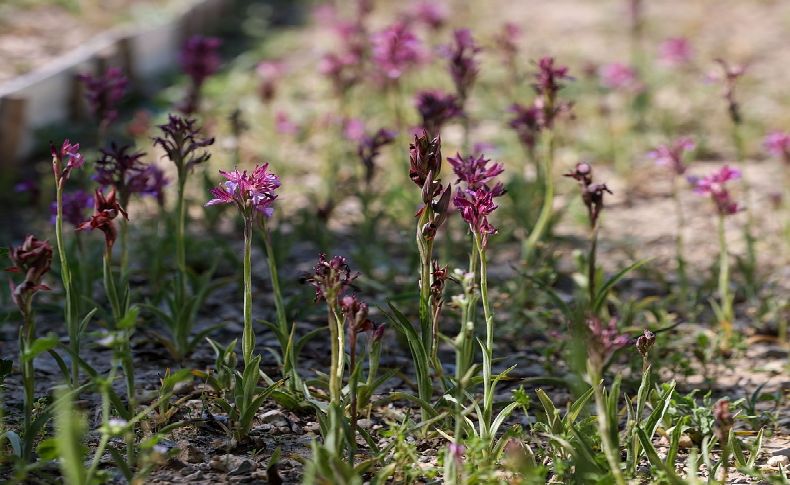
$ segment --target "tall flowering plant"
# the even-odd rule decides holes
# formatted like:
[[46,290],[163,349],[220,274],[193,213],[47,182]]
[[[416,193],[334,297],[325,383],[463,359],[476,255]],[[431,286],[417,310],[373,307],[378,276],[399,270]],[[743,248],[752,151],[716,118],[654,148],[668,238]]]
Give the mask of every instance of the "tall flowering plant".
[[200,97],[202,86],[208,78],[219,70],[221,59],[219,55],[219,49],[222,42],[218,38],[195,35],[188,39],[180,52],[180,61],[182,69],[191,81],[186,97],[178,108],[186,115],[196,114],[200,107]]
[[[78,314],[79,310],[78,295],[72,291],[72,276],[66,249],[63,231],[64,211],[64,189],[72,171],[83,166],[84,158],[79,152],[80,147],[79,143],[73,144],[68,140],[64,140],[59,150],[51,144],[52,166],[56,190],[56,196],[55,203],[56,207],[55,220],[56,243],[60,266],[60,272],[65,295],[65,320],[69,338],[69,349],[73,356],[79,356],[81,327]],[[71,386],[77,387],[79,379],[79,367],[76,359],[72,359],[71,366]]]
[[733,197],[727,186],[728,182],[742,178],[741,171],[725,165],[717,171],[704,177],[691,179],[694,185],[694,192],[701,195],[710,197],[718,217],[717,229],[720,253],[719,258],[719,276],[718,281],[719,303],[714,306],[723,334],[722,349],[726,350],[729,346],[731,341],[734,316],[733,305],[733,296],[730,292],[730,275],[729,253],[726,235],[726,218],[739,212],[743,208]]
[[538,60],[533,87],[537,94],[535,115],[543,136],[543,141],[545,152],[542,158],[542,170],[544,181],[544,198],[539,216],[527,239],[524,244],[524,256],[528,260],[550,224],[553,213],[554,194],[553,165],[555,143],[554,128],[555,121],[561,113],[570,109],[570,105],[562,102],[558,99],[559,92],[564,86],[564,82],[571,79],[567,67],[556,65],[553,57],[545,57]]
[[[494,179],[503,173],[503,164],[493,163],[482,155],[462,157],[458,155],[448,160],[458,178],[456,183],[461,185],[453,196],[453,203],[468,226],[473,237],[474,247],[472,258],[479,264],[479,285],[484,314],[486,333],[485,344],[481,345],[483,352],[483,401],[481,425],[481,438],[491,441],[496,430],[492,426],[495,382],[492,373],[492,368],[494,341],[494,316],[492,311],[488,292],[487,253],[489,238],[498,231],[489,218],[498,207],[494,199],[504,194],[504,186],[498,182],[494,183]],[[471,362],[463,362],[471,353],[469,349],[463,349],[464,345],[468,345],[474,334],[467,329],[468,322],[462,322],[462,334],[465,330],[467,334],[462,338],[461,347],[464,354],[462,367],[456,377],[461,380]],[[469,319],[472,313],[470,309],[464,312]],[[474,273],[474,263],[470,267],[470,273]]]
[[126,92],[129,82],[122,70],[116,67],[111,67],[102,75],[95,76],[88,74],[79,75],[79,79],[83,84],[85,91],[85,98],[88,103],[89,107],[99,124],[98,139],[100,145],[110,125],[118,118],[118,106]]
[[438,324],[431,311],[431,288],[433,284],[432,259],[434,241],[438,230],[447,220],[451,195],[450,186],[444,187],[438,177],[441,171],[442,159],[440,137],[431,138],[425,131],[422,136],[415,136],[414,142],[410,146],[410,178],[421,190],[423,206],[417,212],[417,226],[416,237],[420,258],[420,278],[419,282],[420,298],[419,314],[422,343],[428,355],[432,357],[432,364],[438,373],[441,369],[436,357],[436,348],[438,344]]
[[33,411],[35,399],[35,373],[33,365],[33,345],[36,339],[35,324],[32,306],[34,295],[40,291],[50,290],[48,286],[42,282],[44,276],[49,272],[53,255],[53,249],[49,243],[38,239],[32,235],[28,235],[21,246],[10,248],[9,255],[12,265],[5,271],[24,275],[23,281],[17,284],[10,280],[11,295],[22,316],[22,323],[19,327],[19,365],[22,375],[22,386],[24,391],[23,408],[23,459],[27,462],[31,458],[36,431],[33,426]]
[[186,250],[185,246],[187,213],[187,203],[185,199],[185,193],[189,175],[195,167],[205,163],[210,157],[210,153],[205,149],[214,143],[214,139],[203,136],[196,119],[170,114],[167,123],[159,126],[161,132],[160,136],[154,138],[154,145],[160,147],[165,153],[168,159],[176,166],[177,176],[177,189],[175,219],[176,272],[173,299],[170,305],[170,314],[161,314],[173,334],[174,344],[170,350],[176,358],[182,358],[191,352],[194,346],[200,339],[189,339],[193,323],[193,314],[199,308],[199,302],[190,300],[199,297],[199,292],[194,292],[191,296],[188,291],[189,273],[186,262]]
[[452,44],[444,47],[444,54],[448,61],[448,69],[454,85],[461,111],[464,129],[464,138],[463,145],[465,150],[470,150],[470,132],[469,119],[465,111],[469,94],[477,78],[479,70],[479,61],[476,57],[482,49],[476,43],[469,29],[459,29],[454,31]]

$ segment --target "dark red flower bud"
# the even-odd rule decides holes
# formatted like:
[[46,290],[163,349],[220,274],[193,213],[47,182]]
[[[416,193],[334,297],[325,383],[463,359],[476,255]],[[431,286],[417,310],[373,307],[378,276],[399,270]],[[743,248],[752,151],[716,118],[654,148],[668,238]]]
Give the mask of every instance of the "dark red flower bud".
[[410,145],[410,170],[409,175],[412,181],[421,188],[423,188],[428,177],[429,172],[433,172],[433,177],[437,177],[441,170],[442,155],[441,152],[441,140],[439,136],[431,139],[426,130],[422,136],[415,135],[414,143]]

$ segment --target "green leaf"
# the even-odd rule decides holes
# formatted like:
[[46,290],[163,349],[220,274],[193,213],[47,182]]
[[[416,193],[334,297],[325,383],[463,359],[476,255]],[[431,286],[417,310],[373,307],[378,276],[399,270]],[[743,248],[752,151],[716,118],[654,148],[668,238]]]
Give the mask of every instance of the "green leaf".
[[490,435],[492,439],[495,437],[498,430],[501,425],[510,415],[513,411],[520,403],[512,402],[500,411],[492,423],[490,430]]
[[649,258],[640,260],[632,264],[621,270],[606,281],[597,292],[593,302],[592,311],[593,314],[599,314],[601,309],[605,303],[609,292],[612,288],[630,272],[642,266],[651,260]]
[[564,425],[567,430],[576,420],[586,404],[589,400],[593,394],[594,389],[591,387],[583,394],[570,406],[569,410],[563,420]]
[[52,333],[44,337],[40,337],[34,340],[32,344],[26,351],[24,354],[23,361],[28,362],[34,359],[43,352],[46,352],[56,347],[59,342],[57,335]]
[[536,393],[544,409],[547,419],[547,423],[553,434],[561,434],[565,432],[564,426],[560,422],[559,413],[551,400],[546,393],[542,389],[538,389]]
[[4,434],[0,436],[5,437],[9,442],[13,451],[15,456],[21,457],[22,453],[22,445],[21,440],[18,434],[14,431],[8,430]]
[[636,432],[642,445],[646,452],[649,462],[655,467],[661,470],[666,474],[669,481],[672,485],[685,485],[684,481],[678,477],[674,470],[674,464],[670,465],[665,464],[660,458],[652,443],[643,430],[639,427],[637,427]]

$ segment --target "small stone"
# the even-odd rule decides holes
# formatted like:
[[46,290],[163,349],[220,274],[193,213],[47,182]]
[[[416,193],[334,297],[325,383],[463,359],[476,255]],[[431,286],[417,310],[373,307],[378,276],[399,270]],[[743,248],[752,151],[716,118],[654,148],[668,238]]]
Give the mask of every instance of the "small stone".
[[250,460],[246,459],[242,459],[229,473],[229,475],[247,475],[257,469],[257,465]]
[[361,428],[366,429],[371,427],[373,423],[372,420],[368,419],[362,419],[358,420],[357,425]]
[[178,446],[179,450],[178,458],[182,461],[186,463],[201,463],[205,461],[205,454],[200,450],[194,446],[186,442],[180,442]]
[[190,475],[184,477],[183,480],[186,482],[190,482],[202,480],[204,479],[204,477],[203,473],[199,470],[194,473]]
[[678,444],[679,448],[682,449],[691,449],[694,445],[693,441],[689,435],[683,434],[680,438]]
[[776,455],[770,457],[767,462],[767,466],[773,468],[779,468],[779,466],[786,467],[790,462],[790,458],[786,455]]

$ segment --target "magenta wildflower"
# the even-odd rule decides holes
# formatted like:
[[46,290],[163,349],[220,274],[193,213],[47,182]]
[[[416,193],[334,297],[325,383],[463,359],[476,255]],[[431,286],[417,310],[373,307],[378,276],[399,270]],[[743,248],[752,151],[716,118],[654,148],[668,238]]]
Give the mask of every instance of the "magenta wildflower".
[[557,97],[558,92],[564,87],[563,81],[572,79],[568,74],[568,68],[564,66],[555,66],[555,60],[551,57],[544,57],[537,62],[538,71],[535,75],[536,82],[532,85],[540,97],[535,101],[535,106],[540,108],[543,112],[542,117],[540,118],[543,128],[552,129],[555,118],[562,112],[570,109],[570,105],[566,103],[562,103],[558,102]]
[[767,152],[772,155],[783,159],[785,163],[790,164],[790,133],[776,131],[766,136],[764,140],[763,145]]
[[687,64],[693,59],[693,49],[688,39],[681,37],[674,37],[664,40],[659,46],[659,58],[662,63],[671,66],[679,66]]
[[360,118],[349,118],[343,121],[343,136],[348,140],[359,144],[365,137],[365,124]]
[[741,121],[740,107],[735,95],[735,91],[738,80],[746,73],[746,67],[741,65],[732,65],[723,59],[719,58],[715,60],[721,68],[721,75],[708,75],[709,80],[722,82],[722,96],[727,103],[729,115],[734,124],[739,124]]
[[77,227],[77,231],[99,229],[104,233],[106,250],[110,251],[117,237],[117,231],[115,226],[114,219],[120,215],[128,220],[128,216],[125,210],[118,204],[115,187],[105,196],[102,189],[96,189],[95,194],[94,212],[91,218]]
[[456,443],[449,443],[447,453],[448,453],[448,457],[455,461],[457,464],[461,464],[463,461],[465,453],[465,449],[464,445]]
[[517,103],[510,105],[509,111],[513,113],[514,117],[508,122],[509,126],[515,131],[521,144],[525,147],[528,152],[532,152],[534,149],[543,126],[543,108],[537,104],[527,106]]
[[675,174],[680,175],[685,174],[687,167],[684,162],[684,158],[687,153],[695,148],[695,143],[693,139],[689,137],[682,137],[667,145],[661,145],[648,153],[648,157],[652,158],[657,165],[670,168]]
[[513,65],[518,55],[519,49],[519,38],[521,37],[522,31],[518,25],[512,22],[506,22],[502,27],[501,31],[496,35],[495,40],[496,44],[503,54],[506,61],[507,65]]
[[618,90],[635,90],[639,88],[639,81],[636,71],[632,68],[622,63],[614,62],[600,67],[598,71],[598,75],[602,86],[609,89]]
[[367,304],[362,301],[355,295],[346,295],[340,299],[340,308],[349,326],[348,331],[354,340],[357,334],[374,330],[375,326],[372,320],[369,319],[369,309]]
[[63,143],[59,152],[51,142],[50,145],[51,153],[53,161],[53,171],[57,182],[60,186],[68,179],[72,170],[82,167],[84,163],[84,158],[79,152],[80,147],[79,143],[71,144],[67,138]]
[[325,254],[320,253],[318,263],[313,267],[313,272],[306,277],[304,281],[308,283],[315,288],[316,294],[316,302],[326,300],[334,305],[336,301],[347,289],[351,287],[353,282],[360,274],[351,272],[347,259],[341,256],[335,256],[328,260]]
[[463,109],[461,103],[457,97],[451,94],[443,92],[439,90],[426,90],[418,93],[416,97],[416,107],[421,116],[424,129],[434,136],[439,135],[442,128],[446,122],[452,119],[463,115]]
[[180,54],[180,61],[183,72],[191,79],[191,85],[187,96],[180,106],[180,110],[186,114],[192,114],[198,110],[200,102],[200,90],[206,79],[218,71],[221,63],[218,51],[221,44],[221,39],[196,35],[187,40]]
[[488,186],[490,181],[495,177],[503,173],[504,169],[503,164],[499,163],[490,164],[491,160],[486,158],[481,154],[477,156],[472,155],[464,157],[457,153],[455,157],[448,157],[448,161],[457,177],[456,184],[463,182],[467,189],[474,191],[484,189],[492,193],[493,198],[504,194],[504,185],[500,182],[496,183],[493,187]]
[[195,35],[188,39],[181,51],[180,56],[180,62],[184,73],[188,75],[196,86],[200,86],[209,77],[218,71],[221,63],[218,50],[222,43],[220,39],[212,37],[206,37],[199,35]]
[[599,367],[608,361],[612,354],[617,350],[631,343],[631,339],[628,335],[620,334],[617,328],[617,320],[614,318],[610,319],[608,325],[604,325],[600,318],[594,316],[587,318],[586,324],[591,336],[589,352],[591,358],[594,359]]
[[210,158],[210,153],[200,150],[214,143],[214,138],[206,138],[200,133],[201,129],[194,118],[184,117],[170,114],[168,118],[168,123],[157,127],[163,132],[161,137],[154,137],[154,145],[159,145],[165,152],[170,160],[175,163],[179,172],[179,178],[195,166],[205,162]]
[[465,222],[469,225],[471,230],[482,238],[482,247],[485,248],[489,236],[497,233],[497,229],[489,222],[488,217],[498,207],[493,200],[494,192],[486,187],[483,187],[477,190],[464,190],[459,188],[453,198],[453,203],[458,209]]
[[331,81],[334,89],[337,94],[343,94],[356,84],[359,79],[359,73],[360,57],[354,53],[348,52],[343,52],[339,53],[328,53],[323,56],[320,61],[318,67],[319,72]]
[[117,107],[124,95],[128,84],[128,80],[121,69],[114,67],[109,67],[103,76],[102,75],[95,77],[89,74],[83,74],[78,76],[79,80],[85,85],[85,96],[88,103],[93,114],[100,122],[110,124],[118,117]]
[[252,173],[235,170],[228,172],[220,170],[219,173],[227,180],[219,186],[211,189],[211,193],[214,198],[208,201],[205,206],[235,203],[243,214],[248,215],[254,210],[269,218],[273,213],[272,205],[277,196],[275,190],[281,186],[279,177],[268,171],[269,163],[256,166]]
[[730,181],[738,179],[742,176],[740,170],[731,168],[727,165],[723,165],[717,172],[701,178],[692,178],[688,179],[694,184],[694,192],[701,195],[710,195],[716,207],[717,211],[720,215],[731,215],[736,213],[741,210],[740,206],[732,197],[725,184]]
[[[94,199],[91,194],[82,190],[64,193],[62,197],[63,209],[63,221],[71,224],[76,227],[84,221],[87,215],[87,211],[93,208],[94,204]],[[53,201],[50,206],[51,220],[52,224],[55,224],[57,215],[57,202]]]
[[419,63],[423,57],[422,45],[419,40],[404,22],[396,22],[388,27],[371,35],[372,59],[379,71],[387,80],[396,81],[407,71]]
[[449,60],[449,70],[462,105],[467,98],[468,94],[476,79],[479,69],[479,62],[475,56],[482,50],[475,42],[469,29],[459,29],[454,31],[454,44],[444,47],[444,54]]
[[447,6],[444,2],[436,0],[419,0],[412,5],[411,9],[413,12],[413,19],[424,24],[433,30],[440,30],[446,23],[449,13]]

